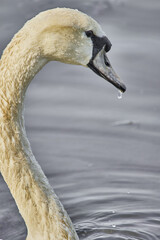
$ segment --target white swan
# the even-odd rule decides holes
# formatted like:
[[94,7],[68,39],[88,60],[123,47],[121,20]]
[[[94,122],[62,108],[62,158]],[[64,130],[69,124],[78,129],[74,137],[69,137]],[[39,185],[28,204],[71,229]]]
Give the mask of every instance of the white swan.
[[111,66],[107,58],[106,53],[112,45],[105,35],[98,23],[85,14],[75,10],[63,8],[49,10],[41,13],[26,23],[22,29],[15,35],[5,50],[0,61],[0,170],[15,200],[21,214],[26,224],[28,232],[27,240],[78,240],[78,237],[70,220],[66,212],[49,184],[47,179],[38,163],[36,161],[32,153],[25,131],[23,115],[23,102],[26,89],[32,79],[39,70],[50,60],[54,60],[72,64],[77,64],[90,67],[97,73],[109,81],[122,91],[125,91],[125,86],[120,83]]

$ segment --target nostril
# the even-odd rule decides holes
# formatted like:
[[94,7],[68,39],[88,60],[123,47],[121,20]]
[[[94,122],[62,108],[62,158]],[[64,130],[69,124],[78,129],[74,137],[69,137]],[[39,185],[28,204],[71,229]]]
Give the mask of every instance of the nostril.
[[104,56],[104,61],[106,66],[110,67],[110,64],[108,59]]

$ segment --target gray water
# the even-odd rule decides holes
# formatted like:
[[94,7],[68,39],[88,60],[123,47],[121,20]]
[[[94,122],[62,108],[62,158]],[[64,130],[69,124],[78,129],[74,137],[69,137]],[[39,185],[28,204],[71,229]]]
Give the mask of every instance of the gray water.
[[[14,34],[27,20],[43,10],[60,6],[75,8],[85,12],[95,18],[102,26],[113,46],[108,55],[116,71],[127,86],[127,91],[121,100],[117,99],[118,91],[107,82],[96,75],[89,69],[78,66],[67,65],[55,62],[50,63],[39,72],[31,84],[27,92],[25,117],[28,136],[31,143],[33,152],[72,220],[81,240],[160,240],[160,234],[160,64],[160,0],[136,0],[132,1],[126,0],[90,0],[85,1],[61,0],[54,1],[50,0],[0,0],[0,47],[1,53]],[[2,177],[0,177],[0,238],[4,240],[24,240],[26,235],[26,228],[12,197]]]

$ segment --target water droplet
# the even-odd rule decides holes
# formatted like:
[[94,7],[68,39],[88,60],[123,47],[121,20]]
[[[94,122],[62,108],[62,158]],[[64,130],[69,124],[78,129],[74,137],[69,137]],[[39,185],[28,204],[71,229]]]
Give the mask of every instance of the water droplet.
[[122,99],[122,91],[118,90],[118,99]]

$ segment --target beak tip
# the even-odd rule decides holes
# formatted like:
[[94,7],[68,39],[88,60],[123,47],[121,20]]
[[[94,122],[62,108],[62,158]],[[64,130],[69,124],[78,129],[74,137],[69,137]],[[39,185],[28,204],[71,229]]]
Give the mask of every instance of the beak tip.
[[121,84],[119,90],[124,93],[126,91],[126,87],[122,82]]

